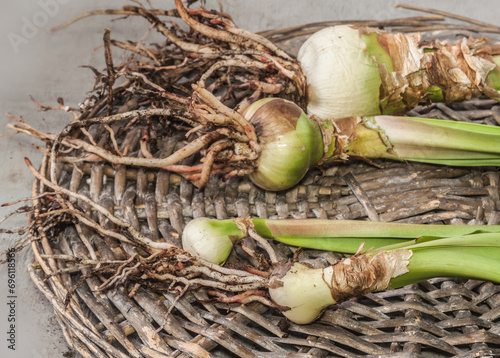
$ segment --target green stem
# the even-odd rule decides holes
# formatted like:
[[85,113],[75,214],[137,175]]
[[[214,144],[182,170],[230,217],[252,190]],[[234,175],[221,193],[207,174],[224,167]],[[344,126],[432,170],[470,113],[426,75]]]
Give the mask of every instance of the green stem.
[[411,238],[402,239],[394,238],[387,238],[383,237],[379,238],[339,237],[316,237],[318,238],[304,237],[295,238],[291,237],[273,237],[274,240],[289,245],[297,247],[302,247],[326,251],[332,251],[355,254],[362,245],[363,245],[365,249],[373,249],[396,244],[407,244]]
[[345,258],[331,266],[315,269],[298,262],[284,265],[275,271],[270,280],[269,293],[274,302],[283,307],[288,307],[282,313],[293,322],[305,324],[314,321],[326,307],[366,293],[400,287],[435,277],[459,277],[500,282],[500,234],[475,234],[458,237],[444,238],[427,238],[422,244],[408,245],[414,249],[377,250]]
[[[463,225],[440,225],[412,224],[385,222],[378,222],[355,220],[292,219],[277,220],[258,218],[251,218],[255,228],[260,235],[268,238],[281,237],[308,238],[333,237],[337,238],[340,237],[350,238],[354,237],[373,238],[416,238],[422,236],[455,236],[469,234],[480,231],[483,232],[496,232],[500,231],[500,225],[471,226]],[[233,220],[229,219],[222,221],[230,223]]]
[[[364,249],[377,248],[389,245],[398,244],[405,247],[414,244],[414,240],[420,237],[444,237],[464,235],[482,232],[500,232],[500,226],[493,225],[483,226],[453,225],[430,225],[344,220],[299,219],[281,220],[274,220],[258,218],[250,219],[257,233],[263,237],[276,240],[291,245],[309,248],[350,253],[356,253],[361,244],[365,242]],[[232,246],[240,241],[246,236],[242,228],[242,219],[235,219],[219,220],[204,218],[200,218],[189,222],[183,233],[183,247],[190,252],[220,264],[226,260]]]
[[376,116],[333,118],[324,120],[308,118],[296,104],[279,99],[265,98],[252,104],[245,112],[245,116],[257,130],[262,150],[257,160],[255,169],[250,175],[250,179],[257,185],[266,190],[284,190],[297,184],[311,167],[330,162],[347,160],[350,156],[373,159],[382,158],[395,160],[414,161],[446,165],[471,166],[487,166],[500,165],[500,127],[456,121],[381,115]]
[[[414,161],[445,165],[468,166],[485,166],[500,165],[500,127],[471,123],[423,118],[388,116],[377,116],[373,117],[353,117],[349,118],[352,128],[354,122],[358,123],[349,134],[349,142],[344,146],[343,153],[349,155],[374,159],[379,158]],[[339,151],[329,148],[330,161],[339,159]],[[328,121],[324,121],[323,130],[329,127]],[[349,119],[341,119],[344,124]],[[332,146],[339,145],[335,141]],[[336,121],[332,121],[332,128]]]
[[370,252],[373,256],[380,252],[404,249],[411,250],[413,254],[410,260],[408,273],[391,280],[391,287],[400,287],[408,284],[422,281],[433,277],[444,276],[470,278],[500,282],[500,235],[497,231],[492,233],[479,233],[449,237],[421,237],[413,243],[401,243],[384,247]]
[[452,248],[440,248],[442,249],[414,250],[408,266],[409,273],[391,279],[391,288],[396,288],[426,280],[435,277],[459,277],[489,281],[500,282],[500,253],[498,249],[493,251],[497,258],[490,257],[494,255],[484,255],[476,253],[470,248],[461,248],[459,251]]

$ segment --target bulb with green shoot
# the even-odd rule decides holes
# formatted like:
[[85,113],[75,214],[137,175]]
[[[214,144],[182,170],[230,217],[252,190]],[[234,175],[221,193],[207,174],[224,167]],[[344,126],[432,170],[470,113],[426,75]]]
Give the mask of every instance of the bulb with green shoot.
[[246,237],[246,226],[251,225],[260,236],[294,246],[322,250],[334,251],[354,254],[362,244],[367,248],[378,248],[389,245],[400,244],[405,244],[422,236],[442,237],[463,235],[484,232],[500,232],[500,225],[475,226],[471,225],[438,225],[410,224],[353,220],[290,219],[280,220],[275,220],[259,218],[244,219],[240,218],[221,220],[206,218],[197,218],[187,224],[182,235],[182,247],[193,255],[216,264],[223,264],[227,259],[232,248]]
[[[310,219],[294,220],[272,220],[251,218],[254,229],[262,236],[298,246],[355,254],[325,268],[313,268],[300,262],[278,263],[270,277],[268,284],[269,295],[273,302],[290,321],[301,324],[307,324],[316,320],[327,307],[366,293],[400,287],[435,277],[459,277],[500,282],[500,226],[421,225],[362,221],[345,221]],[[205,259],[216,258],[214,263],[223,264],[228,247],[245,237],[244,219],[218,220],[200,218],[189,222],[183,235],[183,245],[193,256]],[[221,254],[214,254],[219,247]],[[198,245],[192,245],[202,237]]]
[[[308,86],[297,85],[301,90],[292,96],[304,107],[304,111],[290,102],[277,98],[265,98],[250,105],[242,113],[249,125],[237,114],[233,114],[237,119],[240,130],[251,135],[219,155],[214,155],[197,168],[191,168],[195,174],[185,176],[192,181],[200,180],[199,186],[205,185],[212,161],[220,160],[218,172],[227,174],[226,178],[236,175],[249,174],[254,184],[266,190],[281,191],[298,184],[310,167],[354,158],[365,159],[383,158],[404,161],[415,161],[448,165],[469,166],[500,165],[499,127],[430,119],[404,118],[396,116],[422,103],[460,101],[484,95],[500,101],[500,46],[487,43],[485,39],[463,39],[451,44],[435,41],[421,42],[419,36],[385,32],[377,29],[344,25],[324,29],[311,36],[301,47],[297,59],[300,65],[287,72],[289,77],[304,79]],[[185,168],[172,166],[166,169],[184,173]],[[216,153],[217,146],[213,146],[211,154]],[[201,93],[200,86],[193,86],[197,91]]]
[[258,101],[249,106],[243,114],[255,128],[262,149],[254,171],[249,177],[256,185],[267,190],[279,191],[289,188],[297,184],[312,166],[347,160],[348,158],[389,159],[403,161],[414,161],[446,165],[467,166],[493,166],[500,165],[500,127],[465,122],[384,115],[372,116],[320,119],[311,119],[294,103],[277,98],[267,98]]
[[313,35],[301,46],[298,57],[302,70],[307,79],[308,97],[307,113],[323,119],[386,114],[401,114],[421,103],[460,101],[483,95],[500,100],[500,73],[498,65],[500,61],[500,46],[488,44],[486,39],[461,39],[451,44],[434,41],[422,42],[419,34],[388,33],[378,29],[345,25],[324,28]]
[[296,262],[291,265],[277,268],[271,278],[269,285],[270,296],[276,304],[282,307],[282,313],[293,322],[301,324],[311,323],[321,315],[322,311],[331,305],[371,292],[397,288],[436,277],[459,277],[487,281],[500,282],[500,233],[480,233],[460,236],[444,237],[423,237],[403,243],[387,246],[343,259],[334,265],[319,269],[313,269],[303,264]]

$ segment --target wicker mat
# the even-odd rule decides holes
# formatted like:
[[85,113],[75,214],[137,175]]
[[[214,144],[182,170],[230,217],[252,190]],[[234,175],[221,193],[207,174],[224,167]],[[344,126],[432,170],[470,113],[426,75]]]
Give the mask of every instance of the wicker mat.
[[[500,285],[475,281],[437,279],[391,291],[372,294],[329,308],[317,322],[309,325],[290,324],[276,311],[256,302],[248,305],[211,303],[204,289],[186,292],[182,297],[178,292],[155,293],[152,289],[141,287],[132,295],[126,295],[120,288],[94,294],[91,289],[103,283],[95,276],[88,277],[60,260],[46,260],[44,254],[67,254],[89,259],[88,244],[100,258],[112,257],[120,246],[85,226],[79,233],[73,225],[61,231],[47,231],[47,236],[31,245],[38,262],[29,269],[33,280],[53,305],[59,322],[71,347],[85,357],[237,356],[242,357],[384,357],[471,357],[500,355]],[[80,177],[78,192],[92,198],[146,232],[157,233],[169,242],[178,243],[180,233],[187,222],[197,217],[231,218],[235,217],[365,219],[375,215],[382,221],[437,224],[500,224],[499,173],[496,168],[455,168],[411,163],[377,162],[378,167],[358,162],[310,172],[298,186],[283,192],[267,192],[255,187],[247,178],[233,178],[224,183],[214,175],[202,192],[178,176],[164,172],[156,173],[127,170],[127,186],[120,207],[114,209],[112,168],[101,164],[62,168],[60,184],[68,188],[75,176]],[[497,124],[500,106],[491,100],[482,99],[450,106],[438,105],[414,110],[412,114]],[[299,259],[317,267],[333,264],[340,254],[305,249],[299,255]],[[281,258],[292,257],[294,249],[279,244],[274,246]],[[252,259],[238,247],[229,260],[245,260]],[[76,287],[73,297],[64,303],[66,294]],[[101,225],[110,229],[114,226],[101,217]]]
[[[84,357],[352,357],[464,357],[500,356],[500,285],[470,280],[436,279],[395,290],[371,294],[331,307],[314,324],[300,325],[287,322],[278,311],[255,301],[245,306],[238,303],[213,303],[205,289],[184,292],[155,290],[154,286],[120,287],[100,292],[96,291],[106,277],[95,276],[66,260],[56,260],[57,255],[75,256],[84,261],[98,258],[111,260],[127,251],[119,242],[99,233],[88,226],[67,224],[63,227],[47,227],[40,239],[30,244],[37,260],[29,269],[33,281],[51,303],[68,344]],[[179,246],[179,236],[187,222],[198,217],[228,218],[241,217],[352,219],[434,224],[481,225],[500,223],[499,168],[454,168],[423,164],[377,161],[373,163],[354,162],[310,171],[298,186],[283,192],[266,192],[256,187],[246,178],[234,177],[223,183],[215,174],[201,192],[180,176],[163,171],[156,172],[127,168],[115,168],[102,163],[60,166],[60,185],[92,199],[142,232]],[[415,109],[408,115],[450,119],[500,125],[500,104],[487,98],[452,105],[436,104]],[[281,244],[271,243],[281,259],[285,260],[296,254],[299,260],[320,267],[333,264],[343,255],[313,250],[299,251]],[[111,233],[115,229],[114,224],[90,209],[84,201],[71,201]],[[35,200],[35,213],[40,214],[54,209],[52,198],[44,196]],[[228,262],[255,260],[240,247],[236,247]],[[163,155],[179,145],[181,136],[172,136],[162,144]],[[90,127],[89,132],[98,137],[107,133],[99,124]],[[119,170],[125,170],[126,183],[115,182],[114,175]],[[116,186],[125,188],[120,204],[116,206]],[[137,156],[140,143],[137,139],[128,152]],[[43,184],[37,180],[34,193],[44,193]],[[259,250],[254,241],[246,238],[245,245]],[[46,162],[40,171],[47,171]]]

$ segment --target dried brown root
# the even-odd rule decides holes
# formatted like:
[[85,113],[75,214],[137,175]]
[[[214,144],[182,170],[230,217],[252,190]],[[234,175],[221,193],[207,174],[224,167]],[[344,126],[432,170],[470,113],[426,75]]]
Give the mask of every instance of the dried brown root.
[[273,265],[274,266],[278,264],[279,260],[274,250],[267,240],[262,237],[257,233],[253,227],[253,223],[252,226],[248,228],[248,235],[260,244],[264,249],[269,256],[270,260]]
[[[266,293],[270,273],[261,272],[254,269],[236,269],[219,266],[191,256],[177,247],[163,243],[153,242],[139,234],[133,226],[84,195],[72,192],[51,182],[48,178],[47,155],[40,171],[35,170],[27,159],[26,163],[35,176],[34,195],[45,189],[46,195],[36,195],[34,208],[31,217],[32,222],[31,233],[26,239],[31,241],[36,259],[45,273],[44,283],[55,287],[56,295],[51,298],[75,314],[80,319],[84,319],[73,296],[82,284],[94,278],[98,279],[101,284],[92,286],[96,294],[118,288],[123,289],[129,297],[134,296],[143,287],[161,292],[180,292],[175,299],[179,299],[188,290],[206,288],[218,293],[221,302],[234,302],[247,303],[255,301],[274,307]],[[118,239],[119,245],[134,244],[139,250],[124,259],[114,259],[104,252],[97,252],[94,245],[99,241],[87,242],[92,231],[100,238],[112,237]],[[75,225],[71,233],[64,232],[61,238],[66,237],[71,243],[72,248],[78,240],[74,254],[59,254],[52,251],[47,234],[47,230],[60,230],[54,225],[71,222]],[[79,275],[70,288],[61,286],[61,275]],[[94,221],[88,212],[94,210],[107,220]],[[74,205],[68,198],[78,199],[78,206]],[[37,246],[39,242],[43,246],[43,253]],[[112,223],[118,230],[112,228],[108,223]]]
[[[80,20],[84,19],[88,17],[99,15],[117,15],[128,16],[139,15],[135,10],[128,10],[129,6],[125,6],[121,9],[113,10],[114,9],[100,10],[95,10],[86,12],[79,15],[73,18],[58,26],[51,29],[52,33],[63,29]],[[177,16],[177,12],[174,10],[148,10],[158,16]]]
[[[33,174],[40,182],[42,184],[56,191],[82,201],[83,202],[88,204],[102,215],[103,215],[114,224],[128,231],[129,234],[133,237],[137,244],[140,244],[146,248],[154,251],[168,249],[171,245],[164,243],[155,242],[140,233],[128,222],[122,219],[116,217],[103,207],[94,202],[86,196],[76,193],[70,191],[53,183],[44,177],[38,172],[26,157],[25,161],[28,167]],[[97,224],[93,223],[90,219],[86,220],[85,215],[80,213],[73,209],[67,212],[74,215],[80,220],[85,220],[87,225],[97,227]],[[115,235],[116,236],[123,241],[130,241],[121,235]],[[107,232],[108,235],[111,235],[111,232]]]
[[[263,290],[267,287],[268,279],[248,272],[234,269],[224,268],[192,257],[178,248],[173,247],[166,250],[157,252],[147,257],[142,257],[138,255],[134,255],[123,261],[117,260],[110,261],[104,260],[91,260],[69,255],[42,255],[43,258],[73,263],[70,271],[75,272],[79,270],[88,270],[66,294],[67,301],[78,286],[90,277],[97,275],[102,278],[106,277],[96,291],[103,291],[135,282],[133,290],[137,291],[137,285],[154,282],[158,284],[157,288],[164,290],[173,291],[176,285],[182,285],[182,293],[190,288],[195,289],[202,287],[233,293],[241,292],[248,297],[248,291],[253,296],[256,291],[261,296],[267,296]],[[220,297],[227,299],[228,295],[220,293]],[[57,274],[68,272],[59,270]],[[55,271],[51,276],[56,275]],[[269,305],[273,305],[269,300]]]
[[[260,150],[255,130],[241,114],[241,109],[265,94],[281,96],[304,103],[305,79],[297,62],[266,38],[237,28],[230,16],[222,12],[188,8],[180,1],[176,1],[177,10],[168,11],[148,9],[142,6],[127,6],[122,9],[90,12],[71,20],[62,27],[85,17],[101,14],[142,16],[152,24],[139,41],[130,43],[112,39],[109,28],[104,31],[103,44],[106,68],[103,73],[91,67],[96,79],[92,92],[96,93],[82,103],[80,113],[72,109],[75,119],[55,136],[47,135],[21,125],[14,129],[36,136],[45,141],[50,149],[50,180],[55,183],[57,178],[56,169],[59,155],[69,154],[62,159],[71,163],[71,156],[79,157],[73,161],[93,162],[104,161],[114,165],[141,167],[167,167],[195,154],[197,165],[203,162],[202,169],[191,178],[201,188],[213,173],[221,173],[229,177],[251,172],[255,166]],[[141,151],[143,158],[127,156],[119,147],[123,131],[150,124],[158,115],[168,127],[159,139],[175,130],[199,134],[197,138],[167,158],[156,158],[147,143],[141,142]],[[227,164],[232,160],[221,152],[219,140],[223,140],[226,151],[236,153],[235,146],[250,146],[251,153],[245,154],[244,163],[237,166]],[[156,28],[168,39],[167,44],[149,47],[142,44],[152,28]],[[191,31],[185,31],[175,24],[167,25],[159,19],[160,14],[179,17],[190,26]],[[116,66],[111,54],[112,45],[130,51],[129,58]],[[108,131],[108,138],[99,144],[100,131],[90,132],[91,128],[101,125]],[[58,108],[36,103],[42,110],[69,109],[61,104]],[[127,81],[118,87],[114,86],[119,77],[127,77]],[[136,109],[148,104],[149,109]]]
[[217,298],[213,301],[225,303],[235,303],[248,304],[252,302],[259,302],[265,305],[270,307],[279,308],[279,306],[273,303],[268,297],[267,291],[261,290],[250,290],[240,294],[229,296],[218,291],[208,290],[206,293]]
[[[73,295],[81,285],[96,276],[101,283],[93,288],[96,293],[124,287],[129,297],[135,295],[141,287],[151,288],[158,291],[179,292],[178,299],[189,289],[207,288],[220,292],[219,296],[223,302],[231,301],[245,303],[256,301],[274,307],[265,292],[270,274],[252,269],[235,269],[219,266],[191,256],[177,247],[163,243],[153,242],[138,233],[130,221],[125,221],[84,195],[72,192],[51,182],[48,178],[48,159],[46,155],[42,167],[38,172],[27,159],[26,163],[36,178],[33,193],[37,194],[42,192],[47,195],[36,195],[34,208],[31,217],[32,222],[31,233],[27,239],[31,241],[35,256],[45,273],[44,284],[56,285],[56,299],[83,320]],[[74,255],[67,254],[56,254],[52,251],[47,234],[48,230],[59,230],[54,224],[73,222],[73,233],[63,233],[74,244],[76,239],[79,243]],[[88,241],[92,231],[100,238],[116,238],[121,245],[134,244],[139,250],[124,259],[114,259],[104,252],[96,253],[94,246],[99,240],[95,238],[93,244]],[[62,275],[82,273],[75,283],[69,288],[61,286],[60,281]],[[88,212],[96,210],[104,220],[94,221]],[[43,246],[43,254],[39,249],[33,239]],[[73,198],[79,201],[78,207],[68,199]],[[58,262],[71,264],[61,266]],[[108,224],[113,224],[118,230]]]
[[476,25],[482,28],[480,31],[483,32],[500,32],[500,27],[480,21],[466,17],[447,12],[431,9],[405,4],[395,4],[394,6],[396,7],[428,13],[436,15],[469,23]]
[[[198,152],[202,148],[216,139],[221,138],[221,135],[216,131],[206,134],[196,139],[167,158],[147,158],[129,157],[116,155],[107,150],[79,139],[70,138],[61,139],[61,143],[74,149],[83,149],[89,153],[95,154],[98,158],[92,159],[92,157],[85,159],[85,161],[102,161],[103,159],[112,164],[125,165],[130,165],[142,167],[157,168],[166,168],[171,165]],[[8,128],[27,134],[45,141],[55,143],[57,139],[56,135],[44,133],[37,130],[27,124],[9,124]],[[51,156],[54,160],[54,168],[57,167],[55,158]]]
[[211,145],[205,158],[200,175],[199,181],[197,183],[198,187],[203,187],[207,184],[212,171],[212,168],[215,161],[217,155],[223,150],[229,147],[232,143],[227,139],[223,139]]

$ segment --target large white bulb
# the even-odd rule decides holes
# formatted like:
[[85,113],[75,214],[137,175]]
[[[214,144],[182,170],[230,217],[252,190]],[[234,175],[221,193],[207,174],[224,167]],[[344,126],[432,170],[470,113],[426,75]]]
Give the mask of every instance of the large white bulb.
[[341,118],[355,116],[375,115],[380,114],[379,101],[381,81],[377,65],[368,53],[365,44],[358,31],[348,26],[336,26],[323,29],[312,35],[302,46],[297,57],[308,82],[309,100],[307,110],[308,114],[324,119],[331,118]]

